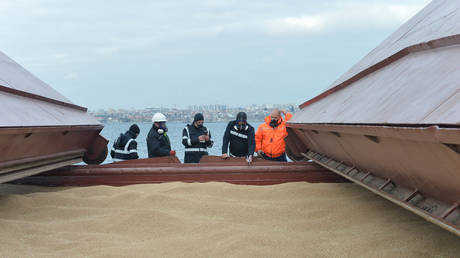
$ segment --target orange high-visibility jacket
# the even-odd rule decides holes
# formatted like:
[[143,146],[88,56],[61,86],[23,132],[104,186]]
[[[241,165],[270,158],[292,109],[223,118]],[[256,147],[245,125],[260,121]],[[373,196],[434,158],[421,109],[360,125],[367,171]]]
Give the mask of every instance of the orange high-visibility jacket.
[[282,118],[278,121],[278,126],[274,128],[269,125],[271,118],[270,116],[267,116],[264,123],[259,126],[257,131],[255,135],[256,145],[256,151],[261,150],[269,157],[278,157],[282,155],[285,151],[285,138],[288,134],[286,130],[286,121],[292,118],[292,113],[286,113],[284,121]]

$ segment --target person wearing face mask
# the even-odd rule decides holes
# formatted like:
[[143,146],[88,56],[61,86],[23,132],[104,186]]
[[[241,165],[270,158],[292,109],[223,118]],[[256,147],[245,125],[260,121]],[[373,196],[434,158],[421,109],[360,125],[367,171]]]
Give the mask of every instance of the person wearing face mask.
[[245,112],[239,112],[237,115],[236,120],[229,122],[223,137],[222,154],[222,158],[226,159],[230,156],[241,157],[246,157],[248,162],[252,162],[252,159],[255,148],[255,134],[254,129],[247,121],[247,116]]
[[151,128],[146,139],[147,143],[148,155],[149,158],[154,157],[173,156],[177,153],[173,150],[171,150],[170,140],[167,134],[168,130],[166,124],[167,121],[165,116],[161,113],[155,113],[152,118],[153,123]]
[[114,162],[119,161],[137,159],[139,158],[137,150],[137,144],[136,139],[140,132],[139,125],[133,124],[125,134],[121,134],[114,143],[112,148],[110,154]]
[[[287,161],[285,150],[285,139],[288,134],[286,128],[286,121],[292,118],[292,114],[287,112],[283,110],[274,109],[269,116],[265,117],[265,122],[260,125],[255,135],[256,145],[256,150],[259,156],[260,156],[267,160],[282,161]],[[285,117],[283,120],[282,113]]]
[[213,143],[211,139],[211,133],[207,128],[203,126],[204,122],[204,117],[202,113],[197,113],[194,117],[192,124],[187,124],[183,130],[183,135],[182,142],[185,147],[184,163],[199,163],[201,157],[208,154],[207,149],[208,147],[212,147]]

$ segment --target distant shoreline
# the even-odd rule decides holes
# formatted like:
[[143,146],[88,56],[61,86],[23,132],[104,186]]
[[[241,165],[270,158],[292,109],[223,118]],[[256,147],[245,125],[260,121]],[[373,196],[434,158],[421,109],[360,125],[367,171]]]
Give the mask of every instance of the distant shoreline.
[[235,119],[237,112],[245,112],[248,117],[248,121],[264,121],[265,117],[270,114],[271,110],[275,108],[283,109],[293,113],[299,108],[291,104],[281,104],[279,105],[255,105],[246,107],[230,108],[224,105],[214,105],[194,106],[188,109],[164,108],[149,108],[137,110],[111,109],[106,110],[90,111],[89,113],[92,115],[102,123],[115,122],[135,122],[139,123],[144,122],[151,122],[151,119],[154,113],[159,112],[163,113],[170,122],[179,122],[188,123],[193,120],[194,113],[203,113],[206,122],[227,122]]

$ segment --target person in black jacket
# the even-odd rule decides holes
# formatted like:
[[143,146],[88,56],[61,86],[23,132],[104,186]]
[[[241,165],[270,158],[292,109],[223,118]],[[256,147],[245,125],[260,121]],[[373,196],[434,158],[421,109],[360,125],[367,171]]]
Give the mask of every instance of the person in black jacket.
[[[248,162],[252,162],[252,159],[255,148],[255,131],[253,127],[247,122],[247,115],[243,112],[239,112],[237,115],[236,120],[229,122],[223,137],[222,154],[222,158],[226,159],[230,156],[241,157],[246,157]],[[228,154],[228,147],[230,150],[230,154]]]
[[139,158],[137,150],[137,143],[135,140],[140,132],[139,125],[133,124],[125,134],[121,134],[114,143],[112,148],[110,154],[114,162],[117,161],[137,159]]
[[197,113],[194,117],[193,123],[191,125],[187,124],[183,130],[183,137],[182,142],[185,147],[184,163],[199,163],[201,157],[208,154],[207,149],[208,147],[212,147],[213,143],[211,139],[211,133],[207,128],[203,126],[204,122],[204,117],[201,113]]
[[147,143],[148,155],[149,158],[153,157],[172,156],[176,154],[174,150],[171,150],[171,146],[169,138],[167,134],[166,117],[161,113],[155,113],[152,118],[153,125],[148,134],[146,139]]

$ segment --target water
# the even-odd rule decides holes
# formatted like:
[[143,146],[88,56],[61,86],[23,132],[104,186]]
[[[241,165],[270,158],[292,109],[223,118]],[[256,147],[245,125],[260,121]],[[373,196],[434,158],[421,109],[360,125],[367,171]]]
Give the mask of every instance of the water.
[[[178,157],[183,163],[184,153],[184,147],[182,144],[182,131],[186,124],[179,122],[167,122],[168,130],[168,135],[170,139],[172,149],[176,151]],[[212,148],[208,148],[209,155],[222,155],[222,143],[225,130],[228,123],[224,122],[218,122],[214,123],[205,123],[205,125],[211,133],[212,140],[215,142]],[[133,123],[125,123],[121,122],[119,123],[109,123],[105,124],[101,134],[103,136],[109,141],[108,146],[110,150],[114,142],[120,134],[126,132]],[[136,123],[140,128],[140,133],[136,140],[138,144],[138,153],[140,158],[148,158],[146,139],[149,131],[153,123],[145,123]],[[256,130],[262,122],[250,123]],[[109,154],[105,162],[104,163],[113,162]]]

